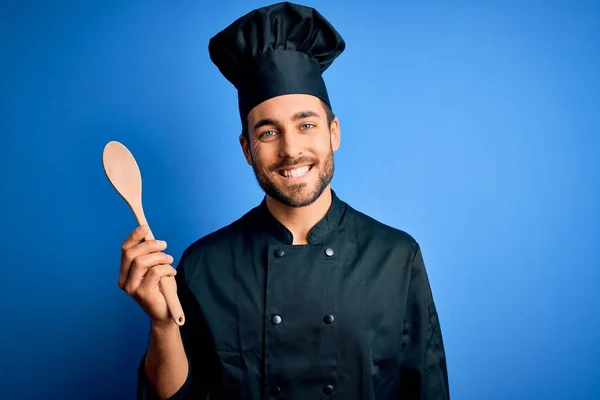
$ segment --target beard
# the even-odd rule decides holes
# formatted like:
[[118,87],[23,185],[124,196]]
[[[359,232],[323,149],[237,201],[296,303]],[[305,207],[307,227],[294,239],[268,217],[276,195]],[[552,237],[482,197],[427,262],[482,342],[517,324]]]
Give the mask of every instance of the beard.
[[[296,208],[308,206],[317,200],[332,180],[334,172],[334,163],[333,152],[331,149],[322,163],[315,159],[301,157],[296,160],[285,159],[278,163],[270,166],[266,169],[260,168],[253,159],[252,167],[256,178],[260,186],[267,195],[287,206]],[[313,164],[311,171],[318,173],[317,181],[313,184],[304,182],[285,186],[278,185],[275,179],[271,174],[285,168],[291,167],[304,163],[308,163]],[[314,185],[312,188],[308,185]]]

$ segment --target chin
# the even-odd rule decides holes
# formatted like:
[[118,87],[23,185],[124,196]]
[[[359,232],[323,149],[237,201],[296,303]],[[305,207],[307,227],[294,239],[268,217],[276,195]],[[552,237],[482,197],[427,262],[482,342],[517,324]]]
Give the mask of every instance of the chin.
[[274,190],[265,191],[266,193],[276,200],[290,207],[299,208],[308,206],[314,203],[321,195],[324,189],[320,187],[317,183],[311,182],[310,184],[306,183],[288,185],[284,187],[278,187]]
[[281,196],[279,197],[275,197],[276,200],[285,205],[289,207],[295,208],[299,208],[308,206],[312,204],[316,201],[317,197],[312,197],[301,196],[303,197],[295,196]]

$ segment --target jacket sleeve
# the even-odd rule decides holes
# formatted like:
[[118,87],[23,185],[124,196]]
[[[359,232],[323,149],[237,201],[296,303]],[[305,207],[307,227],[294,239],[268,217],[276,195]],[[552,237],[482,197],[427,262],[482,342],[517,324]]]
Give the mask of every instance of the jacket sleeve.
[[[187,379],[180,389],[169,399],[173,400],[194,399],[206,399],[208,395],[208,384],[210,377],[203,372],[210,368],[208,361],[203,355],[203,350],[208,351],[206,336],[206,331],[200,309],[190,287],[188,264],[194,264],[194,257],[189,257],[186,249],[177,267],[176,279],[178,296],[185,316],[185,323],[180,328],[181,335],[189,366]],[[138,368],[137,395],[137,400],[159,400],[145,372],[144,364],[146,354],[144,354]]]
[[446,359],[440,324],[429,281],[420,248],[417,242],[410,268],[410,279],[402,338],[403,361],[400,372],[399,399],[429,400],[446,400],[450,399]]

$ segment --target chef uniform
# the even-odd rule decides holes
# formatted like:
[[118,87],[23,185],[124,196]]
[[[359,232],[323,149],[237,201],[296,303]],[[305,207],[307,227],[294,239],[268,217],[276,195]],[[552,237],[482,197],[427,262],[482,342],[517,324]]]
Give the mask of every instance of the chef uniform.
[[[231,224],[201,238],[185,249],[177,268],[178,294],[186,316],[186,324],[180,328],[190,368],[186,381],[172,399],[291,399],[295,400],[336,399],[355,400],[450,399],[444,348],[439,320],[419,244],[408,233],[381,223],[351,207],[332,190],[332,202],[325,217],[310,230],[307,245],[293,245],[292,233],[270,213],[265,200]],[[281,3],[256,10],[239,19],[212,39],[209,46],[211,58],[223,73],[238,89],[240,114],[243,120],[250,109],[266,99],[286,93],[305,93],[315,95],[330,105],[321,74],[344,49],[343,39],[316,10],[289,3]],[[156,399],[141,361],[138,377],[138,399]]]

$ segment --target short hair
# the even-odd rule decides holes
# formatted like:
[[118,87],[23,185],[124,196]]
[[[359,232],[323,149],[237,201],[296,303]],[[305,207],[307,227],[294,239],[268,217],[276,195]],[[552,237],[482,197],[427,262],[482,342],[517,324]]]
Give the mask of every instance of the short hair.
[[[321,100],[321,103],[325,111],[327,120],[328,127],[331,127],[331,125],[335,117],[335,115],[332,110],[330,106],[328,104]],[[242,135],[249,143],[249,137],[248,124],[247,117],[242,119]]]

